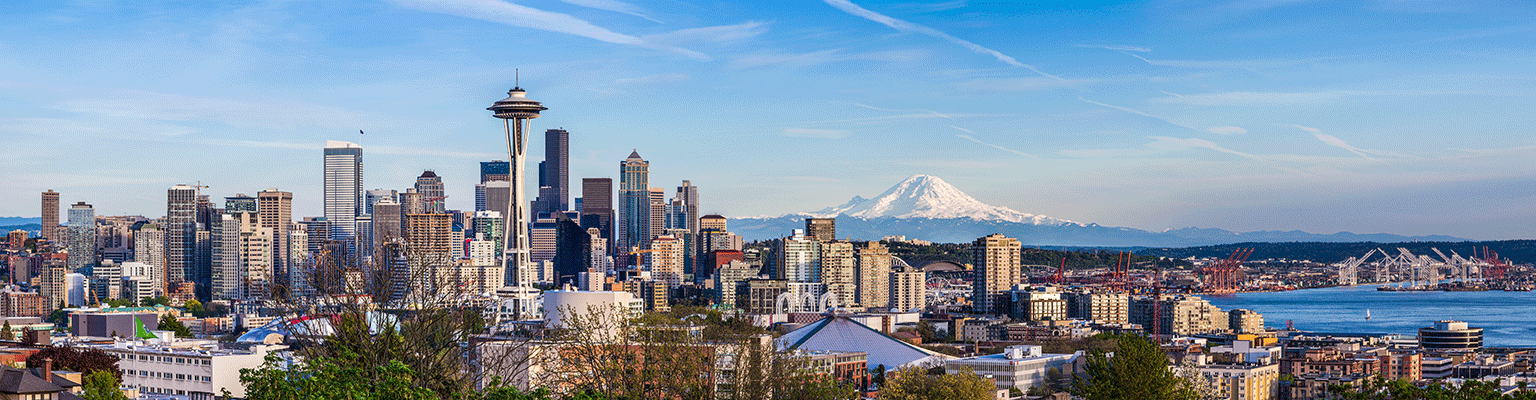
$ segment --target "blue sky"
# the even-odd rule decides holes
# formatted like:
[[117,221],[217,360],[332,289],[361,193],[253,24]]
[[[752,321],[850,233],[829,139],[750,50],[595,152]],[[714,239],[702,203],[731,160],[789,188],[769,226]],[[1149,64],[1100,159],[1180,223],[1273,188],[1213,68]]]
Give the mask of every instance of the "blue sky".
[[[58,189],[66,202],[87,201],[102,214],[163,215],[165,187],[201,180],[215,198],[274,187],[295,192],[296,217],[320,214],[321,148],[326,139],[362,141],[368,187],[405,189],[424,168],[444,176],[451,208],[471,208],[478,161],[505,158],[497,121],[483,109],[513,86],[513,68],[522,69],[522,86],[551,109],[533,127],[571,130],[571,177],[616,177],[617,165],[633,148],[652,163],[652,186],[671,188],[688,178],[701,187],[706,212],[743,216],[810,211],[877,193],[913,173],[936,174],[985,202],[1071,220],[1155,230],[1173,227],[1446,234],[1479,239],[1530,238],[1536,222],[1536,136],[1532,134],[1536,89],[1536,6],[1522,2],[1391,0],[1344,2],[1287,0],[1113,2],[910,1],[400,0],[392,1],[153,2],[149,1],[9,2],[0,11],[0,194],[0,215],[36,216],[38,191]],[[542,159],[542,135],[533,136],[531,158]]]

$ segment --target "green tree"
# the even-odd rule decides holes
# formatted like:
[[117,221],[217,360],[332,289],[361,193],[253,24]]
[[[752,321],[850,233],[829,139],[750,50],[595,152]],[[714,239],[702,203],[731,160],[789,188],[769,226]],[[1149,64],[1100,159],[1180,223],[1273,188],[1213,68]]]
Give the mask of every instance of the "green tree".
[[194,299],[186,302],[183,307],[185,311],[197,317],[202,318],[206,318],[206,311],[202,303]]
[[1123,335],[1118,338],[1113,357],[1102,351],[1095,351],[1087,355],[1087,376],[1075,380],[1070,392],[1075,395],[1090,400],[1142,399],[1147,400],[1196,400],[1200,397],[1192,382],[1180,377],[1170,368],[1168,359],[1157,345],[1146,338],[1138,335]]
[[12,327],[7,320],[5,321],[3,326],[0,326],[0,340],[11,341],[16,340],[14,333],[12,331]]
[[953,374],[931,375],[921,369],[911,368],[904,368],[887,378],[886,384],[881,390],[881,398],[891,400],[983,400],[994,399],[997,389],[994,383],[984,379],[969,370],[963,370]]
[[176,337],[187,338],[194,337],[190,330],[170,314],[165,314],[160,318],[158,330],[167,330],[175,332]]
[[129,400],[122,392],[120,388],[120,382],[117,376],[107,371],[96,371],[86,376],[82,384],[82,392],[78,395],[85,400]]

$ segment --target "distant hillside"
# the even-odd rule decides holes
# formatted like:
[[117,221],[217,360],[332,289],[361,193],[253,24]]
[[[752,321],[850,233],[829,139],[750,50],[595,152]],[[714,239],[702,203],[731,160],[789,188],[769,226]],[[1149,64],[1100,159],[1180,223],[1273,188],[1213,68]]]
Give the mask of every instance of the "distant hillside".
[[3,235],[14,230],[32,231],[36,231],[40,230],[41,225],[36,223],[31,224],[17,225],[0,225],[0,235]]
[[37,217],[0,217],[0,227],[16,225],[39,224],[41,223],[41,218]]
[[[1461,241],[1465,239],[1446,236],[1406,236],[1387,234],[1357,234],[1346,232],[1319,234],[1296,231],[1273,231],[1235,232],[1219,229],[1205,229],[1191,228],[1154,232],[1122,227],[1111,227],[1094,224],[1074,224],[1046,225],[1023,222],[978,220],[969,218],[900,218],[890,217],[868,218],[838,216],[836,220],[837,236],[859,240],[877,240],[888,235],[903,235],[910,239],[919,239],[942,243],[967,243],[977,238],[996,233],[1019,239],[1027,246],[1112,247],[1131,247],[1138,246],[1168,248],[1247,242],[1338,242]],[[803,228],[806,215],[787,215],[773,218],[731,218],[729,224],[730,230],[742,235],[748,240],[765,240],[788,236],[791,230]]]
[[1249,260],[1274,259],[1308,260],[1325,263],[1332,263],[1363,255],[1373,249],[1379,248],[1393,255],[1399,254],[1399,246],[1417,255],[1428,255],[1438,258],[1431,248],[1437,248],[1448,255],[1454,252],[1466,257],[1474,256],[1474,247],[1481,249],[1485,246],[1500,256],[1520,264],[1536,262],[1536,240],[1507,240],[1503,241],[1475,241],[1393,242],[1389,243],[1375,242],[1303,242],[1259,243],[1253,242],[1178,248],[1157,248],[1138,251],[1142,255],[1182,258],[1191,257],[1228,257],[1236,248],[1255,248]]

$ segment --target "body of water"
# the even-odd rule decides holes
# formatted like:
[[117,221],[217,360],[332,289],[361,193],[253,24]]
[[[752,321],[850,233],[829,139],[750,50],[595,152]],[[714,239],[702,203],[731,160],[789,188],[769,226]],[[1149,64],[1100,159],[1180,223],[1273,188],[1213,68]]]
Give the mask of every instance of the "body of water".
[[[1221,296],[1207,295],[1202,297],[1224,310],[1247,309],[1262,313],[1267,327],[1284,328],[1287,320],[1291,320],[1297,330],[1320,332],[1401,334],[1415,336],[1418,328],[1432,326],[1434,321],[1450,319],[1468,322],[1470,326],[1484,328],[1485,346],[1536,347],[1536,292],[1511,292],[1497,291],[1475,292],[1382,292],[1376,290],[1376,285],[1299,290],[1282,292],[1248,293]],[[1365,319],[1367,308],[1372,316],[1370,320]]]

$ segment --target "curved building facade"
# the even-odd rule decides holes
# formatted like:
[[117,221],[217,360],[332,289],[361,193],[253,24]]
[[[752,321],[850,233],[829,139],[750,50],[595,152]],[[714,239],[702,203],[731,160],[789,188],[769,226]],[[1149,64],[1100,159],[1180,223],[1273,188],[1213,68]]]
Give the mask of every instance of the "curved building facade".
[[1422,348],[1436,350],[1474,350],[1483,347],[1483,329],[1469,327],[1466,322],[1446,320],[1436,322],[1434,327],[1419,328],[1419,343]]

